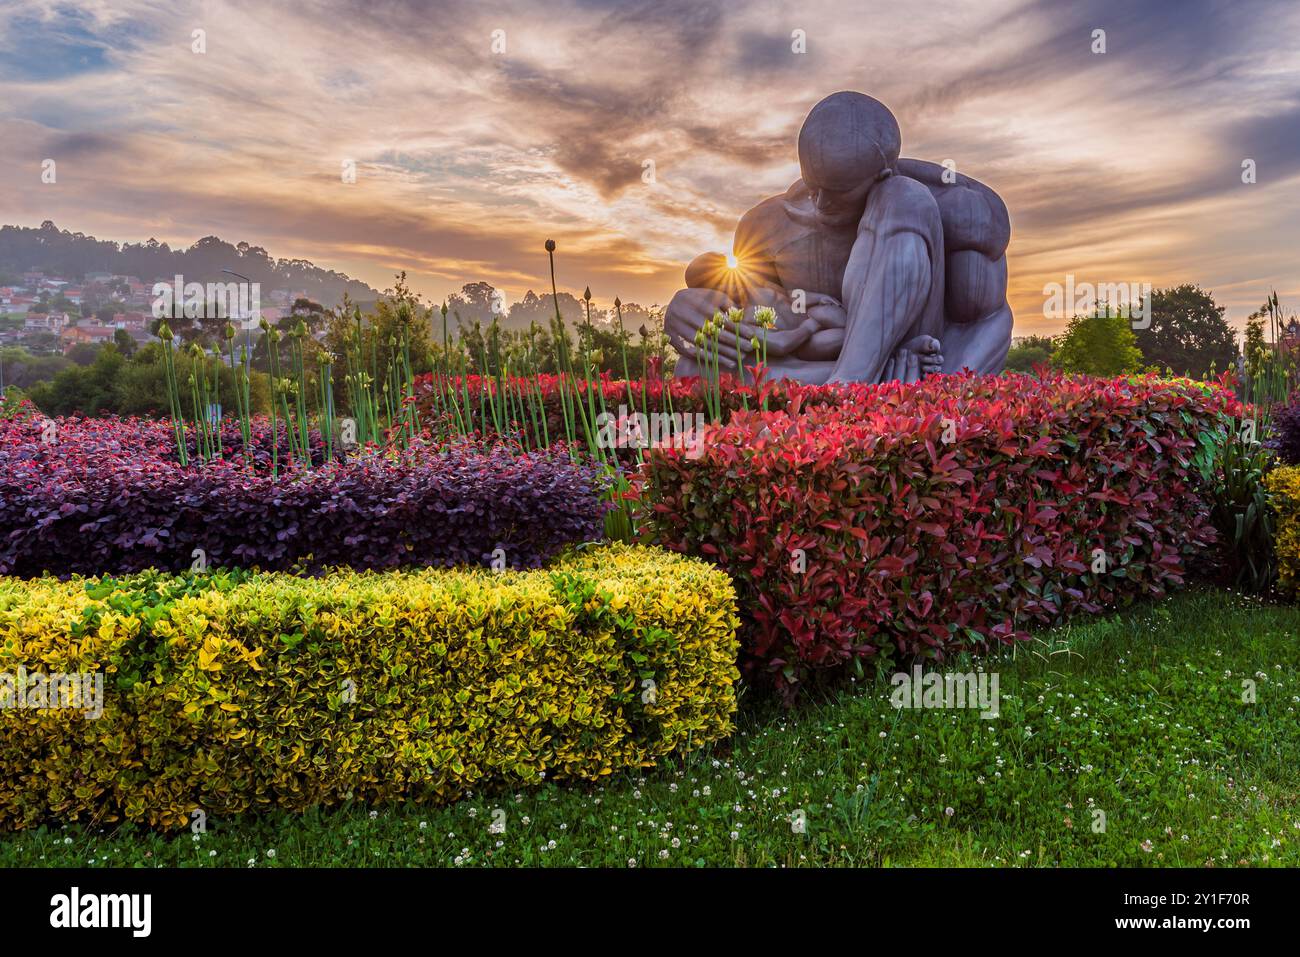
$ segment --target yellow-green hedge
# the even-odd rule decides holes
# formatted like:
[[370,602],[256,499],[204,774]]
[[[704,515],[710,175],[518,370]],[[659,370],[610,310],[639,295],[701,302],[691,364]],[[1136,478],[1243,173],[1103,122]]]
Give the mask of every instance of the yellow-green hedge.
[[1278,516],[1275,541],[1278,569],[1278,587],[1282,592],[1294,595],[1300,590],[1300,467],[1291,466],[1275,469],[1265,478],[1265,485],[1270,493],[1273,506]]
[[726,736],[732,728],[737,649],[735,593],[727,575],[700,561],[651,548],[607,545],[537,571],[437,570],[383,573],[342,571],[313,579],[273,573],[143,574],[117,580],[0,579],[0,672],[104,672],[104,713],[92,721],[73,711],[0,709],[0,824],[18,828],[45,820],[134,821],[164,826],[185,825],[196,810],[213,819],[268,807],[299,809],[345,801],[448,803],[467,792],[510,788],[549,779],[593,779]]

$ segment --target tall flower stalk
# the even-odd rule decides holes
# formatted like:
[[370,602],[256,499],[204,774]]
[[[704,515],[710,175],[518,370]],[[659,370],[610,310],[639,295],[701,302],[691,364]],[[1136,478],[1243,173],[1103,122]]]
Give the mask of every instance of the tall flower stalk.
[[173,347],[174,334],[167,323],[163,320],[160,324],[157,334],[163,344],[164,362],[164,371],[174,438],[176,443],[178,459],[183,466],[188,464],[188,450],[179,389],[176,372]]
[[768,405],[767,389],[763,387],[767,372],[767,353],[768,333],[775,327],[777,318],[775,310],[770,307],[764,306],[754,309],[754,324],[759,327],[760,335],[751,339],[751,346],[758,356],[758,363],[755,373],[755,389],[759,391],[762,411],[767,411]]

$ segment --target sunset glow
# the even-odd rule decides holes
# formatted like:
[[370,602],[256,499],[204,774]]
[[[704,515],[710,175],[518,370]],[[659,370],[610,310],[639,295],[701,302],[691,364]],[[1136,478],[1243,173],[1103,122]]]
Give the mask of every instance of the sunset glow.
[[[1293,252],[1300,237],[1300,102],[1297,98],[1299,7],[1284,2],[1135,4],[1123,0],[954,2],[922,25],[904,5],[877,5],[865,20],[844,0],[822,0],[785,13],[779,5],[677,0],[664,3],[556,2],[544,11],[524,3],[356,5],[340,1],[288,6],[246,3],[44,2],[0,5],[0,199],[7,222],[34,227],[44,221],[106,239],[190,244],[206,234],[261,245],[277,256],[306,258],[384,288],[404,269],[416,291],[436,301],[468,282],[489,281],[511,301],[549,284],[543,238],[556,238],[560,289],[591,288],[596,302],[667,303],[692,256],[729,247],[740,214],[797,179],[796,133],[810,106],[836,88],[861,89],[891,106],[903,129],[903,154],[954,164],[997,190],[1011,211],[1010,292],[1018,333],[1059,331],[1042,313],[1043,286],[1071,274],[1089,281],[1196,282],[1213,291],[1237,326],[1273,287],[1287,301],[1300,299]],[[58,185],[39,181],[44,158],[58,161]],[[1106,28],[1107,53],[1091,52],[1091,33]],[[806,31],[806,53],[790,51],[794,29]],[[1242,184],[1242,163],[1256,163],[1258,182]],[[191,52],[195,30],[204,30],[205,53]],[[340,169],[351,161],[356,182],[341,182]],[[493,30],[503,30],[504,52],[493,52]]]

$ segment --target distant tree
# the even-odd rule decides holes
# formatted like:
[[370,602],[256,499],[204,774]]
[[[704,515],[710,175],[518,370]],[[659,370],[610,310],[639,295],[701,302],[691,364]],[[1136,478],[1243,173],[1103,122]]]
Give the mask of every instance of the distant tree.
[[156,335],[164,320],[177,339],[186,344],[195,343],[206,349],[221,342],[221,334],[228,321],[226,311],[221,304],[212,299],[202,304],[188,304],[182,301],[173,302],[169,311],[164,307],[161,319],[155,314],[149,324],[151,334]]
[[35,333],[24,337],[24,344],[29,351],[35,355],[47,356],[52,355],[61,355],[61,343],[58,335],[51,333]]
[[1246,320],[1243,351],[1247,372],[1253,378],[1259,377],[1269,356],[1269,350],[1264,333],[1265,310],[1261,308],[1250,315]]
[[100,345],[92,343],[77,343],[65,353],[67,359],[79,366],[89,366],[95,361],[100,351]]
[[1005,367],[1008,371],[1023,373],[1032,373],[1036,367],[1049,365],[1055,349],[1055,343],[1051,337],[1034,335],[1014,339],[1007,356]]
[[76,413],[91,416],[114,410],[116,406],[114,392],[115,384],[126,360],[113,345],[108,344],[102,347],[92,363],[87,366],[71,365],[56,374],[52,380],[38,384],[30,393],[30,398],[47,415],[70,415]]
[[404,270],[396,277],[394,289],[378,301],[371,316],[371,325],[377,335],[381,353],[386,348],[396,348],[405,337],[412,367],[416,374],[431,370],[431,349],[429,311],[410,290],[406,281],[406,274]]
[[[657,322],[661,322],[658,307],[645,307],[635,303],[622,303],[621,308],[622,318],[624,329],[630,333],[636,333],[643,325],[648,328]],[[616,322],[615,310],[609,309],[606,315],[607,320],[612,323]]]
[[1060,338],[1052,359],[1052,365],[1064,371],[1106,377],[1140,370],[1143,358],[1130,325],[1130,319],[1121,312],[1112,315],[1108,308],[1090,316],[1073,318]]
[[488,326],[496,318],[503,321],[506,317],[504,311],[502,294],[493,286],[485,282],[475,282],[464,285],[459,293],[453,293],[446,299],[452,327],[456,321],[468,328],[476,321]]
[[15,386],[24,390],[29,390],[38,383],[52,379],[57,373],[71,364],[63,355],[36,355],[25,349],[17,347],[6,347],[0,350],[0,361],[4,368],[4,379],[6,386]]
[[[121,415],[167,415],[168,407],[163,353],[161,343],[151,342],[139,349],[133,357],[120,368],[112,390],[113,411]],[[269,411],[269,379],[264,373],[254,371],[250,387],[254,413],[264,414]],[[233,372],[223,366],[219,372],[219,401],[228,414],[236,408]],[[181,381],[186,380],[192,367],[190,358],[184,349],[176,354],[177,374]]]
[[135,341],[127,331],[123,329],[117,329],[114,333],[114,343],[121,354],[127,357],[131,357],[136,350],[137,346]]
[[[59,229],[48,220],[38,228],[0,226],[0,271],[9,274],[36,267],[51,275],[80,276],[99,271],[138,277],[146,283],[157,276],[170,278],[178,273],[193,281],[213,281],[224,278],[221,270],[232,269],[269,288],[303,289],[317,302],[338,304],[345,294],[368,301],[377,293],[366,284],[335,271],[324,269],[300,259],[274,259],[262,248],[243,243],[233,244],[212,236],[202,238],[187,249],[174,249],[152,238],[143,243],[117,243]],[[120,280],[112,285],[124,296],[130,291]]]
[[325,310],[321,304],[304,297],[299,297],[294,300],[291,308],[289,317],[296,321],[301,318],[309,331],[313,334],[324,326],[326,318]]
[[[522,299],[518,300],[510,307],[508,315],[508,324],[511,328],[526,329],[535,321],[543,328],[548,328],[555,315],[555,304],[551,294],[539,295],[530,289]],[[585,321],[585,313],[582,301],[567,293],[560,293],[558,298],[561,315],[571,328]],[[604,317],[599,311],[593,310],[593,320]]]
[[346,299],[341,307],[328,312],[322,348],[335,357],[332,368],[336,395],[347,396],[345,356],[352,354],[359,348],[362,355],[373,358],[382,370],[397,353],[402,342],[406,343],[413,374],[418,374],[432,370],[431,312],[407,286],[405,271],[396,277],[395,287],[378,300],[372,310],[366,313]]
[[1210,294],[1191,284],[1184,284],[1177,287],[1152,292],[1150,298],[1150,326],[1136,332],[1136,343],[1147,362],[1180,375],[1186,374],[1196,378],[1206,378],[1212,369],[1219,374],[1235,366],[1238,353],[1235,335],[1224,317],[1224,307],[1217,305]]

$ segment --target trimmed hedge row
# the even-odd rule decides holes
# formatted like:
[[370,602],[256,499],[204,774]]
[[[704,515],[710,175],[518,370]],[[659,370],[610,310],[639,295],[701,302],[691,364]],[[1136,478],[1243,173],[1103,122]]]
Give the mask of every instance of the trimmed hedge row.
[[742,640],[747,670],[790,690],[804,677],[872,659],[946,658],[961,650],[981,650],[1078,610],[1099,611],[1140,595],[1159,595],[1182,582],[1186,563],[1214,543],[1214,533],[1192,458],[1203,435],[1224,428],[1240,406],[1221,388],[1146,378],[1120,379],[942,376],[911,385],[855,387],[843,392],[861,405],[803,407],[797,397],[786,412],[734,413],[726,426],[707,431],[699,458],[665,447],[651,454],[642,495],[653,525],[651,541],[710,559],[729,572],[736,582],[746,623]]
[[1300,466],[1289,466],[1275,469],[1265,477],[1264,483],[1271,497],[1271,502],[1278,518],[1275,544],[1278,570],[1278,590],[1292,597],[1300,593]]
[[51,820],[185,825],[195,810],[215,819],[273,806],[296,810],[344,801],[449,803],[464,794],[523,786],[545,778],[592,780],[724,737],[731,731],[737,656],[735,594],[728,577],[706,563],[639,546],[607,546],[571,556],[544,570],[495,574],[479,569],[374,573],[339,571],[312,580],[274,573],[226,572],[184,577],[150,573],[114,580],[0,579],[0,673],[100,673],[104,676],[102,716],[91,720],[74,710],[0,709],[0,824],[20,828]]
[[1300,392],[1296,392],[1289,398],[1288,402],[1277,406],[1272,411],[1272,419],[1265,445],[1271,449],[1281,463],[1288,465],[1300,465]]
[[71,419],[0,423],[0,575],[122,574],[152,568],[173,571],[189,570],[200,554],[207,566],[317,569],[339,565],[375,569],[414,565],[492,564],[495,558],[516,569],[538,567],[569,544],[602,539],[607,502],[602,500],[604,481],[595,465],[574,462],[560,450],[522,453],[491,445],[416,446],[398,455],[364,451],[343,463],[279,474],[250,473],[231,460],[181,467],[156,422]]

